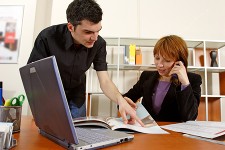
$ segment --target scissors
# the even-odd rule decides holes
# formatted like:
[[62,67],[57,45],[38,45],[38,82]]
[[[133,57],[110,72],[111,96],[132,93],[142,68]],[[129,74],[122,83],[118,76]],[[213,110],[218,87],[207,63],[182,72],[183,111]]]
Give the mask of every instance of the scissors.
[[14,97],[10,99],[10,105],[13,106],[22,106],[23,103],[25,99],[25,96],[22,94],[17,97]]

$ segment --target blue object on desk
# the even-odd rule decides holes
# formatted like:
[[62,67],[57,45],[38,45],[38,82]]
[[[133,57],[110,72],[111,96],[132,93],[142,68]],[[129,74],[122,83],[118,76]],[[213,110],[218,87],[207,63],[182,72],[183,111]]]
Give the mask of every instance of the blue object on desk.
[[4,105],[3,104],[3,100],[2,89],[2,82],[0,82],[0,106]]

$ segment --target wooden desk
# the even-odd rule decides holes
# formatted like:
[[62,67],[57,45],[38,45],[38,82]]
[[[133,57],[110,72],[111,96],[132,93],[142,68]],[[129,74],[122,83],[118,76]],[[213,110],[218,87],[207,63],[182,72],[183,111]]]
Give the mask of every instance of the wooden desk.
[[[174,149],[181,150],[224,150],[225,146],[204,141],[193,139],[186,137],[182,136],[182,134],[173,132],[170,132],[170,134],[157,135],[145,134],[136,133],[133,141],[106,148],[104,149],[113,150],[118,150],[125,149],[129,150],[134,149],[142,149],[163,150],[176,150]],[[22,118],[21,127],[21,131],[18,133],[14,133],[14,137],[17,139],[18,145],[11,150],[63,150],[64,148],[58,145],[46,138],[42,136],[38,133],[38,130],[32,118],[28,116],[23,116]],[[161,124],[163,123],[158,123]]]

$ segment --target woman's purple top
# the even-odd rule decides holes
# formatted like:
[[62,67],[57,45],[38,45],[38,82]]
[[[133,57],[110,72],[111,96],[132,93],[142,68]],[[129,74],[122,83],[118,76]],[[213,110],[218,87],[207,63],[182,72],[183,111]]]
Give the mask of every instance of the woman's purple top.
[[[154,92],[152,97],[153,103],[153,108],[155,113],[158,114],[161,108],[162,103],[168,91],[171,84],[171,82],[163,81],[157,81],[159,82],[155,85]],[[181,91],[185,89],[188,85],[187,86],[181,85]]]

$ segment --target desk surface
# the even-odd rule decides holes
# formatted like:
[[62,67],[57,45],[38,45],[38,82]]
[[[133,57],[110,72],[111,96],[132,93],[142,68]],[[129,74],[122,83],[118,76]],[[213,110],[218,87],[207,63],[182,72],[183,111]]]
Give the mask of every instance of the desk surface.
[[[156,135],[152,134],[142,134],[138,133],[134,134],[134,140],[130,142],[117,145],[106,148],[107,149],[119,150],[124,149],[130,150],[131,149],[148,149],[150,148],[154,150],[165,150],[163,149],[172,150],[176,149],[181,150],[188,150],[186,149],[195,150],[224,150],[225,146],[208,142],[190,138],[182,136],[182,134],[173,132],[170,132],[170,134]],[[23,116],[22,118],[21,127],[21,131],[18,133],[14,133],[14,137],[17,139],[18,145],[11,150],[31,150],[29,149],[36,150],[63,150],[64,148],[58,145],[46,138],[42,136],[38,133],[38,130],[32,118],[32,117],[27,116]],[[158,123],[161,124],[163,123]]]

